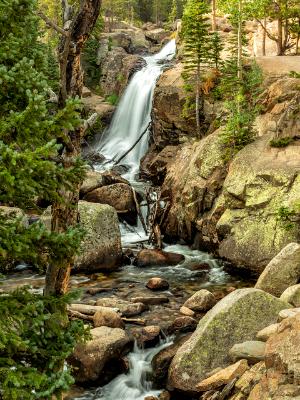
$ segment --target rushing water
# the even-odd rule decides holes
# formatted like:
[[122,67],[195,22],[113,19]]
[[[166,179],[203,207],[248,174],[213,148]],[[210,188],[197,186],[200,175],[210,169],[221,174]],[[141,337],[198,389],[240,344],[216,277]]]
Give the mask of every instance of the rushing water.
[[143,400],[147,396],[159,396],[160,391],[153,389],[151,378],[152,369],[151,362],[154,356],[162,350],[172,344],[172,338],[165,338],[157,347],[149,349],[141,349],[135,344],[133,352],[129,354],[128,358],[129,364],[129,374],[123,374],[117,377],[104,387],[96,389],[76,399],[85,400]]
[[[110,126],[104,134],[99,144],[98,150],[107,160],[106,168],[112,165],[131,148],[145,131],[151,121],[152,101],[156,83],[164,68],[166,63],[174,57],[176,50],[175,38],[169,42],[158,54],[151,56],[144,57],[146,64],[140,71],[136,72],[132,78],[119,103]],[[123,176],[132,182],[138,172],[141,159],[147,151],[149,138],[146,132],[138,143],[124,158],[120,164],[128,166],[128,173]]]

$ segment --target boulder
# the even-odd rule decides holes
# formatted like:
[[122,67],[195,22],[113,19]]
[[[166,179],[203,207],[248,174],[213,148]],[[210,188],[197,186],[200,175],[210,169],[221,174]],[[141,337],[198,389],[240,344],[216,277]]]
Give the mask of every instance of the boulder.
[[[89,273],[97,271],[113,271],[120,267],[122,260],[122,256],[121,237],[118,219],[116,211],[112,207],[108,205],[92,203],[84,201],[79,201],[78,206],[80,223],[85,231],[85,236],[81,243],[81,252],[75,259],[74,272],[87,272]],[[41,221],[51,230],[51,206],[41,216]]]
[[280,311],[278,316],[278,320],[279,322],[285,319],[289,318],[294,317],[299,314],[300,314],[300,308],[292,308],[288,309],[285,309]]
[[168,329],[168,333],[172,334],[175,333],[181,333],[192,332],[196,329],[197,325],[197,320],[189,316],[181,316],[176,318]]
[[[117,371],[120,358],[130,350],[132,342],[131,340],[124,330],[117,328],[104,327],[95,328],[91,330],[92,340],[84,344],[78,344],[69,360],[70,364],[74,367],[74,375],[77,383],[83,384],[95,382],[100,383],[107,380],[107,375],[113,374],[114,375],[121,371]],[[107,369],[108,365],[112,366],[114,363],[114,368]]]
[[104,307],[101,311],[98,311],[94,314],[93,319],[94,326],[95,328],[99,327],[104,326],[112,328],[119,328],[123,329],[124,328],[124,324],[119,314],[116,312],[109,310]]
[[186,259],[183,255],[164,251],[155,249],[142,249],[137,255],[134,264],[139,267],[160,266],[167,266],[178,265]]
[[286,319],[281,322],[277,332],[269,338],[266,344],[265,357],[265,363],[267,370],[256,386],[252,390],[248,398],[250,400],[255,400],[257,399],[266,400],[271,398],[275,400],[287,399],[290,400],[299,398],[300,394],[300,349],[299,345],[300,341],[300,314],[294,317]]
[[256,363],[264,360],[265,347],[265,343],[261,341],[257,341],[253,340],[252,341],[248,341],[241,343],[236,344],[230,349],[229,354],[229,355],[233,361],[236,361],[242,359],[246,359],[250,364],[254,364]]
[[167,378],[168,374],[168,370],[172,360],[175,355],[177,351],[182,345],[182,344],[186,342],[190,336],[190,334],[182,337],[174,343],[167,347],[163,349],[153,357],[151,364],[152,364],[153,374],[153,379],[156,384],[160,385],[164,384]]
[[243,375],[246,370],[248,370],[248,364],[246,360],[241,360],[233,364],[209,377],[204,380],[197,385],[197,391],[204,391],[213,390],[225,385],[232,381],[234,379]]
[[108,307],[112,307],[118,309],[124,317],[132,317],[141,314],[143,311],[148,310],[148,306],[142,303],[132,303],[125,300],[120,299],[116,297],[109,297],[107,298],[101,298],[96,301],[96,305],[99,306]]
[[285,291],[284,291],[280,297],[280,299],[294,306],[295,307],[300,307],[300,284],[299,284],[288,287]]
[[104,184],[103,180],[103,176],[101,172],[95,171],[87,171],[86,177],[85,178],[81,186],[80,191],[80,195],[82,196],[100,187]]
[[184,307],[186,307],[194,311],[201,312],[202,312],[206,311],[210,309],[215,305],[216,301],[215,297],[212,293],[205,289],[202,289],[198,291],[193,295],[184,303]]
[[170,32],[166,31],[162,28],[155,28],[157,29],[149,30],[145,31],[145,35],[146,39],[151,41],[152,42],[156,43],[154,44],[159,44],[165,39],[170,36]]
[[186,306],[182,306],[180,309],[180,313],[186,316],[193,317],[195,314],[195,312],[187,307]]
[[[236,393],[230,400],[243,400],[248,399],[248,395],[255,385],[259,382],[263,375],[266,371],[265,363],[262,361],[254,365],[243,374],[238,380],[235,385],[235,389]],[[257,400],[263,400],[258,398],[257,398]]]
[[300,244],[296,243],[290,243],[279,252],[271,261],[266,267],[260,276],[255,286],[257,288],[265,291],[279,297],[288,287],[294,285],[299,281],[300,277]]
[[169,284],[165,279],[158,277],[153,277],[147,282],[146,286],[147,288],[155,291],[158,290],[166,290],[169,288]]
[[161,328],[158,326],[148,326],[141,328],[137,328],[131,329],[131,333],[135,339],[137,343],[140,348],[146,348],[155,346],[158,343],[161,336]]
[[276,324],[272,324],[265,328],[264,328],[257,333],[256,337],[258,340],[266,342],[269,338],[272,335],[277,332],[279,325],[278,323],[274,323]]
[[194,392],[197,384],[203,380],[208,372],[218,367],[225,367],[231,362],[228,353],[232,346],[237,343],[248,340],[254,340],[257,332],[267,325],[276,322],[277,318],[278,312],[287,307],[285,303],[269,294],[257,289],[248,288],[246,289],[238,289],[228,295],[218,303],[201,319],[196,330],[191,337],[178,351],[171,364],[169,372],[169,387],[189,392]]
[[90,202],[103,204],[107,204],[115,208],[118,213],[132,213],[136,212],[136,208],[134,199],[131,187],[129,185],[122,183],[116,183],[108,186],[104,186],[89,192],[84,196],[84,200]]
[[224,202],[226,209],[217,223],[217,229],[220,242],[219,255],[238,266],[247,268],[256,273],[261,273],[269,262],[289,243],[297,240],[298,234],[296,225],[288,231],[284,222],[278,222],[278,212],[282,205],[293,208],[295,203],[299,200],[300,184],[300,146],[296,143],[284,148],[270,148],[271,135],[266,134],[245,147],[239,152],[231,163],[223,188]]

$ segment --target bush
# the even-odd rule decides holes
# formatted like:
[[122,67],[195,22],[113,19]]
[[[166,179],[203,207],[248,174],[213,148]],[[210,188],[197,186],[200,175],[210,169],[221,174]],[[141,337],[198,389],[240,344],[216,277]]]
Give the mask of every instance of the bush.
[[273,147],[278,148],[282,148],[286,147],[294,141],[294,139],[290,137],[286,137],[284,138],[276,139],[272,139],[270,142],[270,146]]
[[117,104],[119,100],[119,96],[116,94],[114,93],[106,97],[106,101],[110,104],[114,106],[117,105]]

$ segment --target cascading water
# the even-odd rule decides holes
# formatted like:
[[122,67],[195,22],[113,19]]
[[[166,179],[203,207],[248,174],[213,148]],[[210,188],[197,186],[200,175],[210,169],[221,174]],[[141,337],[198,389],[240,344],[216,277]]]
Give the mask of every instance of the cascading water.
[[94,391],[77,399],[84,400],[143,400],[147,396],[158,396],[161,391],[155,390],[150,379],[152,370],[151,363],[154,356],[163,349],[172,344],[172,338],[167,338],[160,343],[157,347],[149,349],[140,349],[135,343],[134,351],[128,355],[129,367],[130,369],[128,374],[123,374],[117,377],[108,384],[102,388],[97,389]]
[[[153,56],[144,57],[146,64],[140,71],[136,72],[132,78],[119,103],[111,124],[103,136],[98,146],[98,152],[102,154],[107,160],[104,168],[109,168],[133,146],[147,128],[151,120],[151,116],[153,96],[157,80],[161,74],[165,66],[166,62],[171,60],[175,56],[176,50],[175,38],[169,42],[159,53]],[[127,180],[134,181],[135,177],[139,170],[140,161],[146,152],[148,147],[148,135],[145,134],[129,153],[122,159],[122,165],[128,166],[128,171],[124,176]]]

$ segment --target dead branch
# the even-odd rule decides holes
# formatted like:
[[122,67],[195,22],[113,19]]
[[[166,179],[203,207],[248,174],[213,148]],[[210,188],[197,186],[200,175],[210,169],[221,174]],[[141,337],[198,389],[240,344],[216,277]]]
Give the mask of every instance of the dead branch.
[[47,26],[51,27],[52,28],[56,31],[62,35],[67,37],[69,33],[60,27],[54,22],[47,17],[43,12],[39,10],[36,14],[42,19],[43,19]]
[[108,307],[98,306],[94,306],[83,304],[71,304],[68,308],[68,310],[70,310],[73,312],[78,312],[87,315],[94,315],[96,312],[105,310],[105,311],[109,310],[110,311],[118,312],[120,310],[117,308]]
[[83,314],[77,311],[74,311],[70,309],[68,311],[68,316],[73,319],[81,319],[87,321],[93,321],[93,316],[85,314]]
[[139,218],[141,222],[146,235],[148,234],[147,227],[143,216],[140,207],[139,202],[138,202],[135,189],[132,186],[131,190],[132,189],[133,196],[136,207],[137,213]]
[[122,318],[122,320],[126,323],[131,323],[139,325],[146,325],[146,321],[145,319],[141,319],[127,318]]
[[146,128],[139,137],[136,141],[121,157],[115,161],[114,165],[116,165],[120,163],[135,147],[140,141],[147,132],[150,127],[151,127],[152,123],[152,121],[151,121]]
[[94,113],[86,120],[85,120],[83,124],[82,135],[84,135],[86,131],[94,125],[98,121],[99,115],[100,114]]

